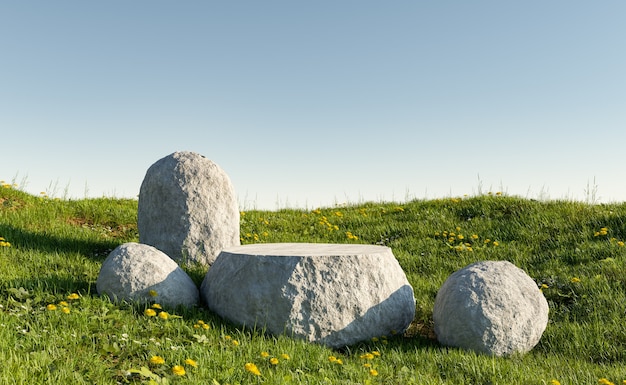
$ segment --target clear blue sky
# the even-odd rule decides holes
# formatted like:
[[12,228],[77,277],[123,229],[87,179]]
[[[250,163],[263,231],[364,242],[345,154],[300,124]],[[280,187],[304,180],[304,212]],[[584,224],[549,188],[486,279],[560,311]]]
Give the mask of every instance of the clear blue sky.
[[329,206],[335,203],[458,196],[492,190],[525,197],[584,200],[587,184],[597,184],[597,195],[604,201],[626,201],[626,2],[621,1],[267,1],[56,1],[2,2],[0,10],[0,179],[21,184],[24,190],[81,198],[88,196],[136,197],[147,168],[160,158],[179,150],[195,151],[218,163],[230,176],[244,208],[308,207]]

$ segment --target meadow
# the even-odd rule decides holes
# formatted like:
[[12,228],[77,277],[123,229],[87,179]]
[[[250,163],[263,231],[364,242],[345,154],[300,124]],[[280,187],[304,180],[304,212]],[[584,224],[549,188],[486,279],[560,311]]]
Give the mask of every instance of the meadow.
[[[390,246],[414,289],[417,309],[414,322],[405,333],[377,338],[338,351],[282,336],[268,336],[261,330],[243,329],[224,321],[203,307],[166,309],[158,304],[158,292],[152,307],[113,302],[96,294],[95,283],[101,264],[111,250],[124,242],[137,241],[137,200],[107,198],[72,200],[30,195],[4,182],[0,194],[0,384],[318,384],[626,384],[626,204],[591,204],[569,201],[539,201],[494,193],[477,196],[414,201],[403,203],[366,203],[308,210],[246,211],[241,213],[241,243],[269,242],[311,242],[376,244]],[[437,290],[452,272],[478,260],[508,260],[528,272],[550,304],[550,321],[539,344],[526,355],[497,358],[439,345],[433,333],[432,310]],[[199,285],[206,271],[201,266],[182,266]]]

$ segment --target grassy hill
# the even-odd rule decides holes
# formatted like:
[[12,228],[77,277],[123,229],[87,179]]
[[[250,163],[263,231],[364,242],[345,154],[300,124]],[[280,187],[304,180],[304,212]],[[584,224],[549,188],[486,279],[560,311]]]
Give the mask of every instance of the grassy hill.
[[[476,197],[393,203],[370,203],[312,210],[248,211],[241,214],[241,243],[276,242],[312,242],[380,244],[391,247],[414,289],[417,306],[416,319],[405,335],[377,339],[339,351],[233,326],[204,309],[154,309],[155,316],[134,304],[117,304],[96,295],[95,283],[101,264],[111,250],[122,243],[138,240],[136,223],[137,201],[116,199],[59,200],[29,195],[7,185],[0,189],[0,350],[4,359],[0,363],[0,384],[64,383],[81,384],[169,383],[184,384],[545,384],[622,384],[626,377],[626,204],[592,205],[566,201],[543,202],[493,194]],[[550,305],[550,322],[539,344],[525,356],[495,358],[440,346],[433,335],[432,309],[436,292],[450,273],[478,260],[508,260],[525,270],[541,288]],[[197,266],[183,266],[198,284],[206,271]]]

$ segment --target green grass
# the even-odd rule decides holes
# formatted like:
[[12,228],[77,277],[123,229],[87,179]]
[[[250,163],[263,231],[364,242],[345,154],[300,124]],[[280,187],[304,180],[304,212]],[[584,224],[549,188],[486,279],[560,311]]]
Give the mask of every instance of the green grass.
[[[620,385],[626,378],[626,245],[626,204],[593,205],[567,201],[543,202],[492,194],[476,197],[418,201],[401,204],[374,203],[312,210],[249,211],[241,214],[242,243],[267,242],[315,242],[380,244],[390,246],[414,288],[417,307],[415,321],[404,335],[369,341],[337,351],[285,337],[266,336],[262,330],[242,329],[228,323],[201,307],[192,309],[166,309],[169,319],[144,316],[144,306],[111,302],[94,291],[100,266],[110,250],[125,242],[138,240],[136,224],[137,201],[116,199],[59,200],[32,196],[6,185],[0,193],[0,275],[0,384],[64,383],[81,384],[169,383],[191,384],[549,384],[556,379],[562,384],[596,384],[602,377]],[[432,310],[437,290],[452,272],[478,260],[509,260],[526,271],[542,289],[550,305],[550,322],[539,344],[527,355],[497,358],[440,346],[433,337]],[[205,273],[202,267],[185,267],[198,284]],[[262,376],[257,376],[243,369],[246,363],[255,363]],[[186,375],[177,377],[171,370],[176,364],[185,367]],[[157,366],[149,362],[152,356],[162,357],[166,363]],[[197,368],[185,363],[187,358],[197,362]],[[67,299],[72,292],[79,294],[79,299]],[[279,359],[277,366],[269,362],[272,357]],[[210,326],[205,330],[199,320]],[[57,310],[46,309],[53,303]]]

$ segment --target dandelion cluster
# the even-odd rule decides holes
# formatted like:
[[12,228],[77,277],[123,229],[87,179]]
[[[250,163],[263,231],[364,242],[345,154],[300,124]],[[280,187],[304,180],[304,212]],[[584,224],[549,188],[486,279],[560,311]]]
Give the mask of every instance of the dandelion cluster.
[[[242,229],[240,240],[242,242],[263,242],[263,238],[267,238],[270,234],[268,230],[264,229],[263,226],[270,226],[270,219],[264,217],[254,218],[253,219],[253,215],[247,215],[249,214],[241,210],[240,214]],[[247,231],[243,231],[244,228]]]
[[457,227],[452,231],[435,232],[434,236],[444,241],[449,248],[459,252],[473,252],[475,249],[483,247],[498,247],[500,242],[486,238],[480,241],[481,237],[477,234],[472,234],[469,236],[463,235],[461,227]]
[[[160,367],[165,365],[166,361],[164,357],[158,355],[154,355],[149,358],[148,363],[153,367]],[[171,374],[178,376],[185,376],[187,372],[184,366],[180,364],[176,364],[171,367]],[[197,361],[190,358],[184,360],[184,365],[194,368],[198,367]],[[151,372],[147,373],[154,379],[156,375]],[[161,369],[152,369],[159,373],[163,373]]]
[[331,223],[326,216],[322,216],[318,222],[318,223],[324,227],[330,232],[334,231],[339,230],[339,227],[338,226]]
[[203,328],[201,329],[207,330],[211,328],[210,325],[209,325],[202,320],[199,320],[193,325],[194,329],[198,329]]
[[1,187],[9,189],[17,187],[18,185],[14,183],[13,184],[7,183],[3,180],[1,180],[0,183]]
[[162,306],[157,303],[153,303],[150,308],[145,309],[143,314],[148,317],[158,317],[159,319],[166,320],[170,318],[170,317],[174,317],[181,318],[178,316],[173,316],[169,313],[166,311],[162,310]]
[[[264,359],[266,359],[269,364],[273,366],[277,366],[280,362],[279,358],[275,356],[272,356],[269,352],[265,351],[264,351],[260,353],[260,357]],[[287,354],[286,353],[283,353],[279,355],[282,360],[290,360],[291,357]]]
[[11,247],[11,244],[7,241],[6,241],[4,237],[0,237],[0,247]]
[[358,236],[354,235],[352,232],[348,231],[347,233],[346,231],[346,235],[348,239],[353,240],[357,240],[359,239]]
[[[63,300],[56,303],[58,304],[52,303],[46,305],[46,310],[49,311],[55,311],[59,309],[62,313],[67,314],[71,313],[70,305],[67,301]],[[66,297],[70,302],[78,299],[81,297],[76,293],[71,293]]]
[[335,356],[332,355],[328,357],[328,361],[335,364],[342,365],[343,365],[343,361]]
[[224,334],[223,339],[231,345],[235,347],[239,346],[240,344],[240,342],[238,340],[234,339],[229,335],[225,335]]
[[366,361],[363,365],[364,368],[368,370],[368,373],[372,376],[378,376],[378,371],[374,368],[372,363],[371,363],[375,358],[380,357],[381,353],[376,350],[374,351],[362,354],[359,358]]
[[609,238],[608,239],[610,243],[613,243],[619,247],[623,247],[625,246],[625,242],[614,237],[612,237],[608,238],[610,232],[609,228],[605,227],[603,227],[598,230],[594,232],[594,237],[604,239]]

